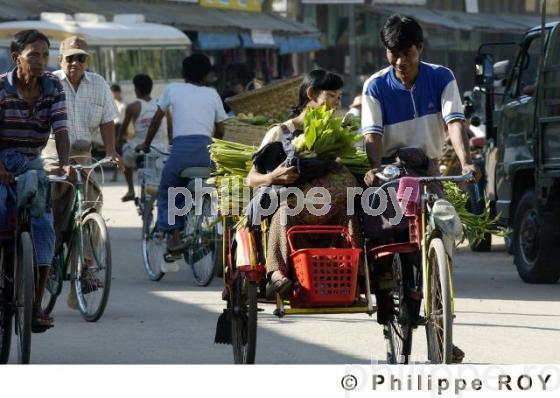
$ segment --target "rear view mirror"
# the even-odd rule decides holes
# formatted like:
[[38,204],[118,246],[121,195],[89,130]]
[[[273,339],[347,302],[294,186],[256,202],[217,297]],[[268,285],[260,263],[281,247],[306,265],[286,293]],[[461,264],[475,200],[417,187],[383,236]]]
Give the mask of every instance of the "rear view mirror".
[[491,54],[478,54],[475,58],[475,84],[478,86],[485,87],[492,86],[494,79],[494,63]]
[[509,60],[504,60],[494,63],[494,75],[496,80],[502,80],[506,78],[509,73],[510,69],[511,61]]

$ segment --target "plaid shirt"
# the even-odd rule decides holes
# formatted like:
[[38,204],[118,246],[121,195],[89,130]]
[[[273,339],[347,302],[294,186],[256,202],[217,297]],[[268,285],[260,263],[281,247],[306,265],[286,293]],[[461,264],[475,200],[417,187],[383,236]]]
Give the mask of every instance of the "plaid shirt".
[[101,125],[112,121],[119,115],[111,92],[109,86],[103,77],[95,73],[86,71],[76,91],[67,77],[62,70],[58,70],[53,73],[60,79],[66,95],[66,103],[68,115],[68,126],[70,142],[72,145],[78,140],[86,141],[91,143],[93,134],[95,134]]
[[20,152],[34,155],[39,154],[47,142],[52,128],[54,134],[67,133],[67,116],[65,102],[65,94],[59,81],[53,74],[47,72],[39,80],[41,87],[40,96],[32,109],[18,94],[14,79],[15,69],[0,76],[0,149],[13,148]]

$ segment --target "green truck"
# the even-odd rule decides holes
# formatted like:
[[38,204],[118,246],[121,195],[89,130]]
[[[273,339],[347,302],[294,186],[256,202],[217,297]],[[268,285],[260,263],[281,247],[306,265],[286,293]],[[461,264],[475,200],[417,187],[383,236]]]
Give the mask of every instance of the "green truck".
[[556,283],[560,277],[560,22],[545,24],[527,31],[518,45],[517,55],[509,63],[509,67],[504,79],[497,86],[492,53],[487,51],[500,43],[490,43],[482,45],[476,58],[475,89],[484,100],[484,119],[488,144],[485,154],[487,184],[486,192],[496,213],[500,215],[500,222],[511,228],[511,253],[521,279],[528,283]]

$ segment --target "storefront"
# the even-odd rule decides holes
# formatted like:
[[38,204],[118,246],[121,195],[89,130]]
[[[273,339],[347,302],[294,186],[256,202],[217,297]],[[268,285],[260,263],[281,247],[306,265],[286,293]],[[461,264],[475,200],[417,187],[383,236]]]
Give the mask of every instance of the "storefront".
[[[257,0],[174,0],[170,1],[82,0],[67,1],[63,0],[29,0],[21,5],[8,0],[0,0],[0,4],[7,11],[0,18],[6,20],[39,19],[40,13],[46,11],[69,13],[100,13],[111,21],[114,14],[143,14],[146,21],[174,26],[187,34],[192,42],[192,51],[201,51],[211,56],[217,69],[218,82],[217,86],[220,91],[231,89],[227,86],[245,85],[254,78],[264,82],[302,72],[295,61],[294,55],[321,49],[320,34],[316,28],[261,10],[261,2]],[[228,82],[236,79],[240,82]]]

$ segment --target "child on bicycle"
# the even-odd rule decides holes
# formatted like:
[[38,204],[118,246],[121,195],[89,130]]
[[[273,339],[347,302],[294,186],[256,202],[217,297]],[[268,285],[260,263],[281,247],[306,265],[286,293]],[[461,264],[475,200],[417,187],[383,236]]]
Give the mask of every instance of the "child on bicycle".
[[[137,167],[137,161],[139,154],[135,151],[136,147],[144,142],[150,124],[158,108],[156,100],[150,97],[153,85],[152,79],[147,74],[139,74],[133,77],[133,83],[137,100],[126,106],[124,120],[120,128],[119,137],[123,152],[122,154],[125,165],[125,169],[124,173],[128,188],[127,193],[120,199],[124,202],[136,199],[135,198],[133,176],[134,178],[134,171]],[[162,151],[167,152],[172,135],[172,126],[170,114],[168,112],[160,125],[152,144]],[[127,142],[128,125],[133,122],[135,135],[132,141]]]

